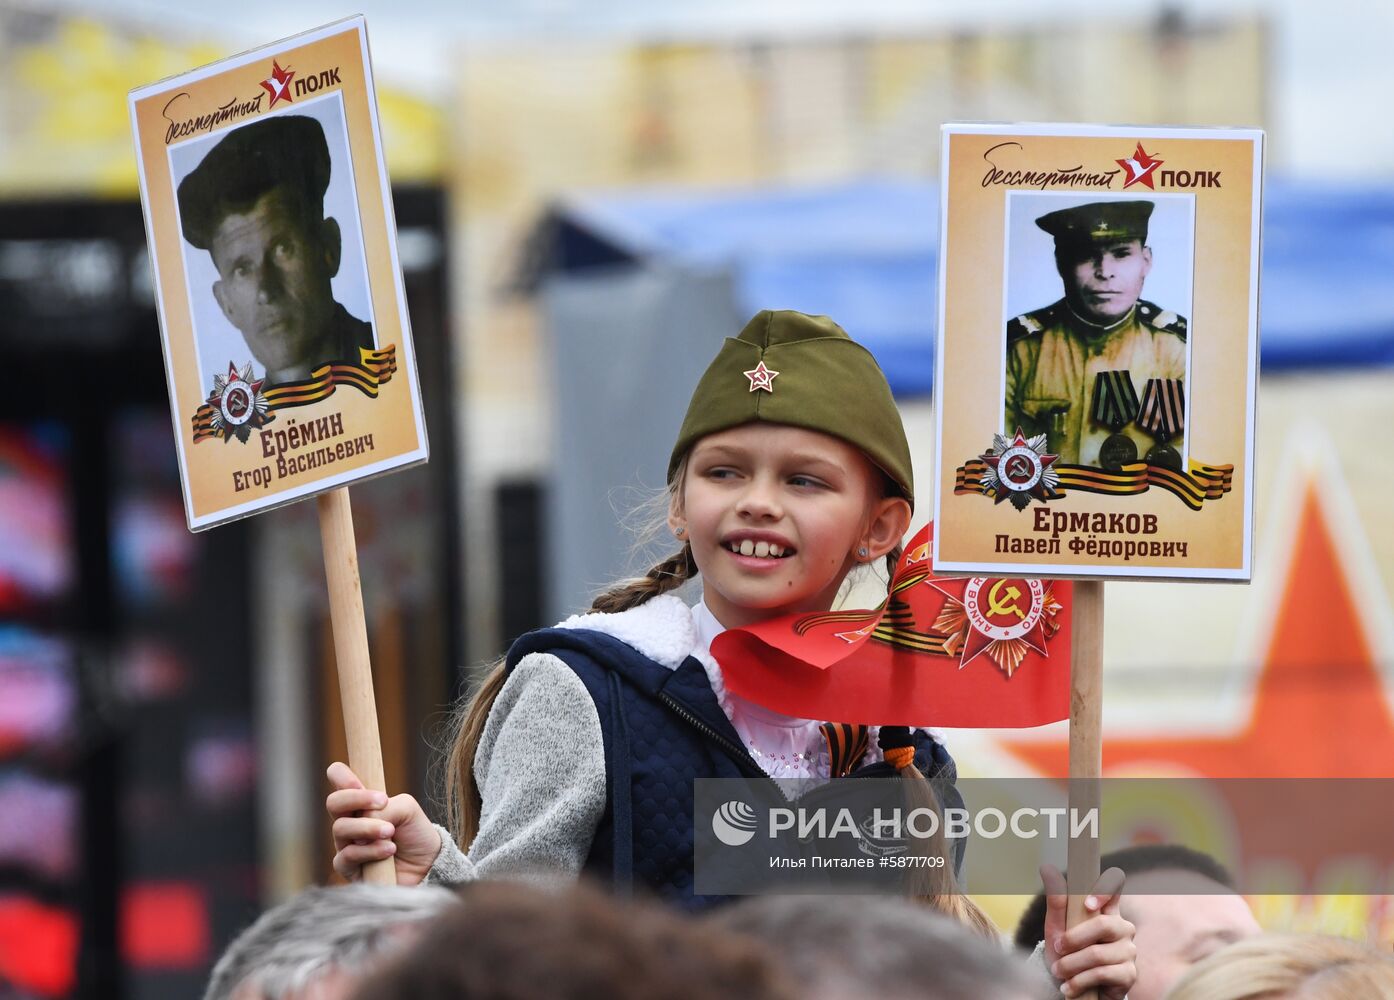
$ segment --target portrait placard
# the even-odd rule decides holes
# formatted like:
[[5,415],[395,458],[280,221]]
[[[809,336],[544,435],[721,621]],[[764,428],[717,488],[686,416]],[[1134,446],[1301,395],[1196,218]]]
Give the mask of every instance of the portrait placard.
[[936,410],[934,563],[939,572],[1247,581],[1251,576],[1254,436],[1263,133],[1256,130],[1017,125],[951,125],[943,127]]
[[427,460],[428,450],[364,23],[356,16],[133,91],[129,99],[187,519],[195,531]]

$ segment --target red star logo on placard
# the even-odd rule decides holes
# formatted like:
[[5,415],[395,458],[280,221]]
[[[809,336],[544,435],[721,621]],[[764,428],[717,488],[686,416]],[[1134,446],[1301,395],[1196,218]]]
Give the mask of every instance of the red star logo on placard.
[[[1291,563],[1273,619],[1265,660],[1257,679],[1249,718],[1234,732],[1212,735],[1106,737],[1103,749],[1106,776],[1154,771],[1159,764],[1209,778],[1354,778],[1394,778],[1394,724],[1373,650],[1365,638],[1370,594],[1360,592],[1342,561],[1313,481],[1306,486],[1302,510],[1293,539]],[[1043,774],[1061,776],[1068,774],[1068,745],[1066,741],[1032,742],[1007,738],[1000,742]]]
[[1165,161],[1149,156],[1139,141],[1132,157],[1115,160],[1118,165],[1123,168],[1126,174],[1123,188],[1126,189],[1136,183],[1140,183],[1151,189],[1155,190],[1154,183],[1154,174],[1158,166]]
[[749,392],[761,390],[773,393],[772,383],[774,378],[778,376],[780,372],[771,370],[766,367],[762,360],[758,363],[756,368],[743,373],[750,381]]
[[268,79],[261,81],[261,85],[271,97],[267,108],[274,107],[281,100],[292,102],[290,94],[290,83],[295,71],[284,70],[280,67],[277,61],[273,59],[273,69],[272,74]]

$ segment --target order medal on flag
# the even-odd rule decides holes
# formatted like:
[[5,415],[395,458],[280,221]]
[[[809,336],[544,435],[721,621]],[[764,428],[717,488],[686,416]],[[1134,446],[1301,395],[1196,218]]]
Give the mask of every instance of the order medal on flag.
[[1145,387],[1140,414],[1137,420],[1139,426],[1157,439],[1157,444],[1147,453],[1146,460],[1149,465],[1159,466],[1177,471],[1182,471],[1181,455],[1167,443],[1184,430],[1185,395],[1184,386],[1180,379],[1149,379]]
[[1010,678],[1031,651],[1047,657],[1046,641],[1059,630],[1057,617],[1062,609],[1051,582],[1032,579],[976,578],[932,579],[926,582],[947,597],[932,627],[951,635],[950,651],[961,649],[960,668],[965,667],[980,655],[985,655]]
[[1119,471],[1123,466],[1137,461],[1137,448],[1132,439],[1122,433],[1123,428],[1134,420],[1138,413],[1139,403],[1129,370],[1113,370],[1100,372],[1096,375],[1093,393],[1092,417],[1095,422],[1109,427],[1112,433],[1103,443],[1100,450],[1100,464],[1106,470]]

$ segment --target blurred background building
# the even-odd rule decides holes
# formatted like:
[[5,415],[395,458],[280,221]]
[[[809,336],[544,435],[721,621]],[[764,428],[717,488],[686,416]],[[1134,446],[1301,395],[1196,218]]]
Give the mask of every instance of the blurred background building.
[[[1394,777],[1394,533],[1386,514],[1394,461],[1380,434],[1394,419],[1394,133],[1371,120],[1369,95],[1394,92],[1394,66],[1384,52],[1394,15],[1351,0],[1195,3],[951,3],[926,13],[910,2],[657,5],[630,2],[489,4],[241,4],[233,17],[163,0],[44,4],[0,0],[0,342],[9,375],[0,394],[0,979],[25,996],[181,997],[196,992],[222,945],[264,905],[329,874],[322,768],[343,753],[317,525],[304,504],[194,536],[184,526],[125,101],[128,89],[360,10],[367,14],[433,455],[431,465],[353,489],[389,786],[430,798],[438,723],[471,674],[521,632],[583,607],[594,588],[644,561],[620,517],[657,487],[689,392],[718,343],[759,307],[830,313],[878,354],[902,405],[922,481],[930,472],[939,124],[955,119],[1261,126],[1269,130],[1256,572],[1253,586],[1109,585],[1105,767],[1111,773]],[[1260,899],[1270,924],[1394,938],[1387,896],[1351,895],[1335,880]],[[954,754],[970,777],[1063,773],[1063,726],[1027,733],[954,733]],[[1011,922],[1021,901],[990,898],[994,916]]]

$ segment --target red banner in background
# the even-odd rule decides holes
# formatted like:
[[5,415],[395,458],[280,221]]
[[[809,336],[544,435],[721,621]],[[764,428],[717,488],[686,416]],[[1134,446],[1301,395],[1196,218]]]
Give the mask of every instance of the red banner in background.
[[873,610],[835,611],[788,616],[720,633],[711,646],[730,691],[790,716],[856,724],[962,727],[1032,727],[1066,719],[1069,709],[1070,619],[1071,586],[1068,582],[1015,578],[935,577],[930,558],[931,524],[915,535],[901,558],[884,604]]

